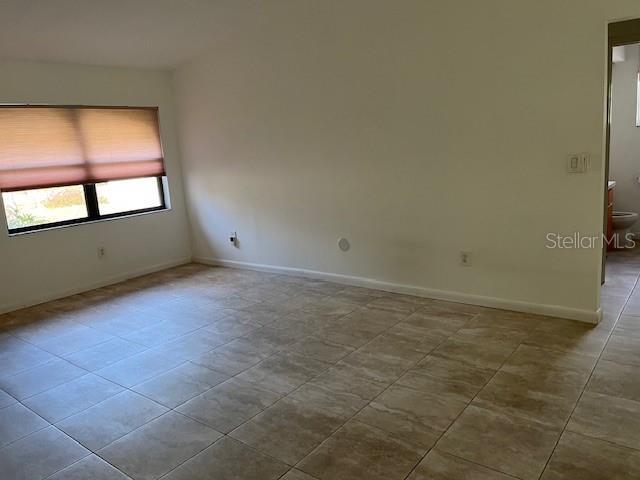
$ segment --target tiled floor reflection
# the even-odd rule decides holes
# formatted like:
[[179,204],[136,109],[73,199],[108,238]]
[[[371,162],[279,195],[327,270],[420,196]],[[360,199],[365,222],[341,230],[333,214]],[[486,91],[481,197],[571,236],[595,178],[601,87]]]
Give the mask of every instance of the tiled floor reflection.
[[640,271],[640,254],[612,253],[602,299],[605,316],[597,327],[564,320],[438,301],[281,275],[188,265],[2,316],[0,338],[0,477],[4,480],[74,479],[305,480],[489,480],[528,479],[603,480],[640,478],[640,289],[635,289]]

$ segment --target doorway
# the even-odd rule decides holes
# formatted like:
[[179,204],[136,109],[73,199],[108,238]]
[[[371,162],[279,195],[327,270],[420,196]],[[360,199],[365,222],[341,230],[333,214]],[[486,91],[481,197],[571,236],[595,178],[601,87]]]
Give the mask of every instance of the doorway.
[[606,240],[603,246],[601,304],[605,317],[612,316],[617,317],[622,314],[640,316],[640,198],[640,19],[609,24],[608,35],[607,103],[606,120],[604,195],[605,209],[603,228]]

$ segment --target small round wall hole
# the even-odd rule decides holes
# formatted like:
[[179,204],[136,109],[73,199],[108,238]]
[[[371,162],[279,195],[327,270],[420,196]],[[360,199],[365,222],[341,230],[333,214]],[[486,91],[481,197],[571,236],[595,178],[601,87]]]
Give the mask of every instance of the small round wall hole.
[[345,238],[339,238],[338,243],[340,250],[345,252],[349,250],[350,249],[350,245],[349,241]]

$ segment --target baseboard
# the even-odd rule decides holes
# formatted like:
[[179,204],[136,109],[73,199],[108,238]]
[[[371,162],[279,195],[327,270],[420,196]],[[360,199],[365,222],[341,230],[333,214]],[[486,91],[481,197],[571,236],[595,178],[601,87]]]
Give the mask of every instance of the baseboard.
[[450,291],[386,282],[362,277],[337,274],[305,269],[252,263],[202,257],[194,257],[193,262],[224,267],[245,269],[318,279],[348,285],[377,289],[390,292],[413,295],[428,298],[487,307],[563,318],[596,324],[600,321],[602,315],[601,308],[595,311],[578,309],[556,305],[540,304]]
[[23,301],[10,304],[0,305],[0,314],[9,312],[23,308],[70,296],[117,283],[134,278],[192,262],[191,257],[185,257],[178,259],[161,263],[107,277],[99,281],[39,296]]

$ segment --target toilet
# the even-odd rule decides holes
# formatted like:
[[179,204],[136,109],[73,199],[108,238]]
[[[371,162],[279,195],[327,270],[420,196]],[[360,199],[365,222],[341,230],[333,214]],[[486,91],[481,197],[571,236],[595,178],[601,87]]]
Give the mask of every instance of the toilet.
[[638,219],[639,214],[634,212],[629,212],[613,211],[613,227],[614,231],[625,230],[629,228],[635,224]]
[[616,239],[615,244],[617,249],[626,244],[626,239],[625,235],[627,230],[635,224],[638,219],[639,214],[635,212],[629,212],[613,211],[612,217],[613,229],[613,234]]

